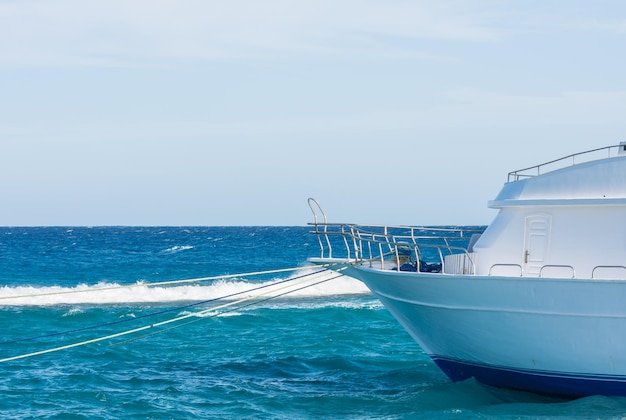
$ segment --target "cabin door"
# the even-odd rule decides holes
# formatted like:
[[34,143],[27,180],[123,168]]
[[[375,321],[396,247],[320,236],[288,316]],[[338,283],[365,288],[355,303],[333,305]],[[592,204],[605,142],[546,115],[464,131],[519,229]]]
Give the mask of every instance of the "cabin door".
[[525,226],[524,254],[523,257],[523,271],[525,276],[538,277],[540,274],[541,268],[545,265],[549,248],[551,225],[551,216],[547,215],[536,215],[526,217]]

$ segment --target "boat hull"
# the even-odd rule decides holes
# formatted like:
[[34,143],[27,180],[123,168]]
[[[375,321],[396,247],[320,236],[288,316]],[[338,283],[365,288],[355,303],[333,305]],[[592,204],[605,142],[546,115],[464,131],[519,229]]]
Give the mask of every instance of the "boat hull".
[[594,395],[626,395],[626,281],[613,280],[525,278],[412,273],[373,269],[363,266],[353,266],[343,273],[363,281],[447,376],[455,382],[473,377],[485,384],[545,393],[575,396]]

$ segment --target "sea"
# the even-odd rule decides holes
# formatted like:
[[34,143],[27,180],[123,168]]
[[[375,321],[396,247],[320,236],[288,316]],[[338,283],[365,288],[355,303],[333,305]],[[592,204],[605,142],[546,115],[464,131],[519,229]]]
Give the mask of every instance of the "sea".
[[307,259],[321,255],[319,245],[307,226],[279,227],[0,227],[0,419],[499,419],[626,419],[626,398],[597,396],[569,399],[485,386],[473,380],[452,383],[359,281],[310,264]]

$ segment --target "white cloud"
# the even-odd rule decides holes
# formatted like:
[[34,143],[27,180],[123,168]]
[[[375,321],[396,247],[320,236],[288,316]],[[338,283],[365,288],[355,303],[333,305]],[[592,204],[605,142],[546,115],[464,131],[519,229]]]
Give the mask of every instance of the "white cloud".
[[619,35],[626,34],[626,19],[620,19],[620,20],[604,22],[597,20],[593,20],[591,23],[587,22],[579,25],[585,29],[591,29],[598,30]]
[[348,53],[371,56],[423,54],[415,48],[389,42],[394,38],[408,39],[487,40],[497,38],[498,34],[489,26],[490,18],[471,2],[455,1],[442,3],[426,1],[325,0],[311,1],[272,0],[261,2],[244,0],[218,1],[178,0],[95,1],[61,0],[31,0],[0,3],[0,63],[23,65],[66,65],[70,63],[84,65],[125,65],[150,60],[173,59],[221,59],[271,57],[280,53],[328,54],[336,55]]
[[0,127],[0,135],[6,138],[13,138],[22,143],[37,140],[42,143],[83,143],[87,141],[126,142],[153,144],[160,141],[209,139],[218,136],[244,136],[254,142],[259,138],[271,138],[275,135],[305,134],[309,133],[332,134],[331,139],[339,133],[369,133],[375,131],[386,131],[457,128],[487,128],[498,130],[515,127],[568,126],[604,126],[625,127],[624,118],[626,114],[626,91],[603,92],[599,91],[567,91],[551,96],[506,95],[490,91],[468,88],[444,93],[445,101],[438,105],[427,104],[411,108],[383,108],[372,106],[368,111],[324,114],[284,117],[277,119],[243,117],[233,122],[217,122],[197,120],[179,120],[172,118],[145,122],[93,121],[89,123],[60,121],[53,124],[14,127],[6,124]]
[[622,34],[626,32],[626,20],[617,20],[607,12],[610,8],[588,6],[586,13],[577,13],[575,4],[565,12],[548,4],[532,5],[516,2],[505,4],[492,0],[299,0],[269,0],[261,2],[250,0],[208,1],[202,0],[24,0],[0,2],[0,65],[65,66],[130,66],[191,60],[274,59],[292,54],[343,57],[415,57],[425,59],[440,59],[442,54],[430,43],[426,48],[424,41],[494,42],[518,32],[571,29],[580,31],[601,30]]
[[622,125],[624,120],[622,116],[626,114],[626,91],[566,91],[556,95],[535,96],[515,95],[501,95],[473,89],[450,92],[450,103],[437,111],[440,115],[447,114],[453,116],[455,123],[464,126],[493,126],[491,127],[518,125],[575,125],[588,124],[592,125],[611,124]]

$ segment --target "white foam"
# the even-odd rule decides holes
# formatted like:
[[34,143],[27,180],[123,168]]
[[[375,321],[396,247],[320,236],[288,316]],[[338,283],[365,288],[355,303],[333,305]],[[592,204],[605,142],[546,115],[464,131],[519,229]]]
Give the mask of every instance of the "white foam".
[[[22,286],[7,286],[0,288],[0,306],[43,306],[63,304],[117,304],[162,303],[182,301],[202,301],[216,299],[236,294],[230,300],[262,298],[284,294],[290,298],[326,297],[348,295],[369,294],[369,290],[360,281],[344,276],[333,278],[338,274],[329,270],[299,278],[294,277],[292,281],[284,282],[285,279],[277,279],[263,283],[254,282],[244,279],[220,280],[209,283],[188,284],[169,286],[151,286],[140,283],[128,286],[111,283],[100,283],[96,285],[81,284],[74,287],[64,287],[56,286],[44,287]],[[312,285],[323,280],[329,280],[320,284]],[[259,286],[268,286],[260,290]]]
[[166,249],[161,252],[166,253],[174,253],[183,251],[187,250],[192,249],[195,247],[193,246],[173,246],[173,247]]

